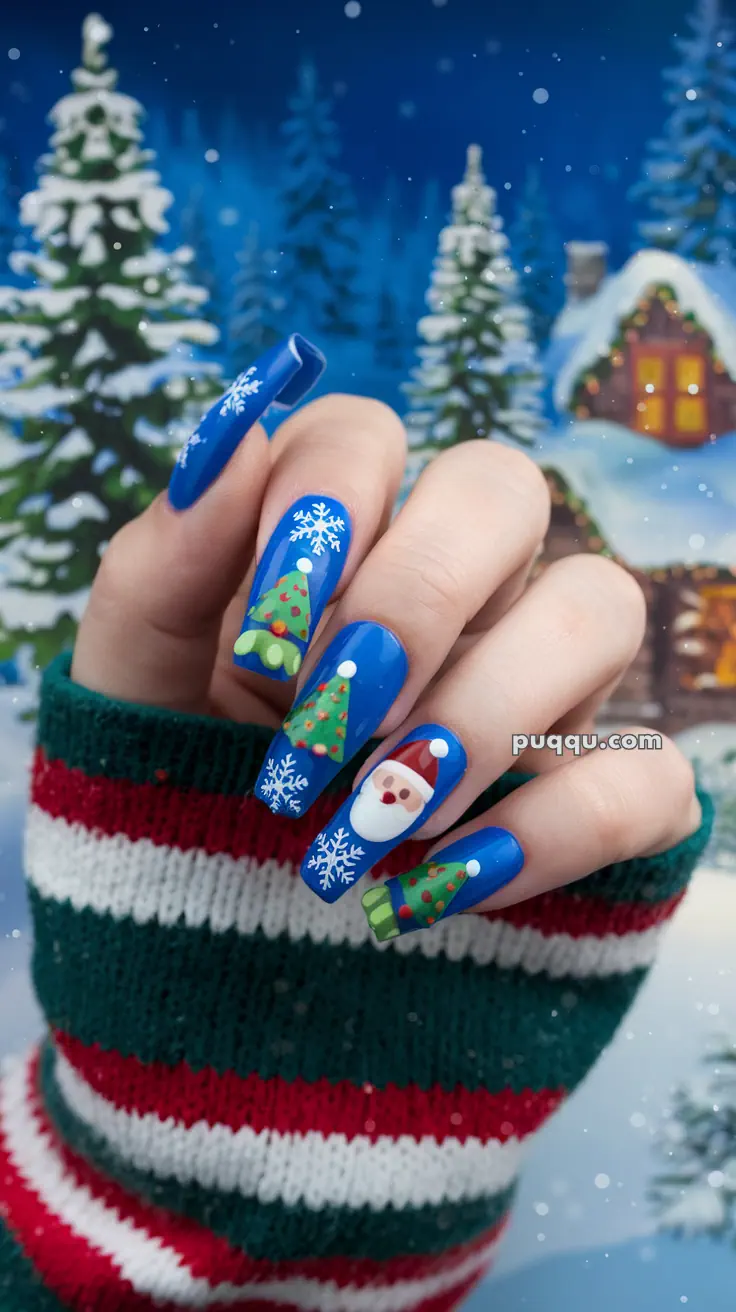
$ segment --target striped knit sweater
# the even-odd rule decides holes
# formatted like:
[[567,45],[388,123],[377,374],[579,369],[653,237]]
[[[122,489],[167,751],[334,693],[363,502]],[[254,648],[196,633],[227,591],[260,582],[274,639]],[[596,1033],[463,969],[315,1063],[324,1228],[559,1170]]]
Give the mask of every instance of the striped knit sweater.
[[[35,931],[34,982],[48,1021],[48,1038],[23,1062],[9,1065],[0,1087],[0,1312],[171,1312],[184,1308],[335,1312],[438,1312],[455,1307],[490,1266],[509,1209],[522,1154],[537,1128],[581,1080],[615,1030],[655,954],[660,931],[680,900],[711,825],[708,800],[701,832],[664,856],[612,866],[573,886],[493,915],[459,915],[428,932],[377,945],[355,895],[326,907],[297,877],[301,855],[346,791],[349,773],[301,820],[275,819],[251,794],[269,733],[257,728],[114,703],[73,685],[62,660],[45,676],[27,836],[27,874]],[[373,875],[377,880],[417,862],[417,845],[407,844]],[[506,775],[477,804],[478,811],[522,781]]]

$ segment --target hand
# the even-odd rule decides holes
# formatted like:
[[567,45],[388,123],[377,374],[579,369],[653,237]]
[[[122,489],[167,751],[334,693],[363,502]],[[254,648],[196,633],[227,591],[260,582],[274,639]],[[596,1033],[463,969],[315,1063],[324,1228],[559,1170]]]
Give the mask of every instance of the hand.
[[[547,529],[549,507],[545,479],[525,454],[482,440],[450,449],[430,464],[395,521],[391,515],[404,464],[404,434],[397,416],[376,401],[335,395],[311,403],[283,424],[271,442],[255,423],[215,479],[179,510],[163,495],[110,541],[76,640],[73,679],[111,697],[272,726],[286,718],[271,747],[256,792],[277,811],[300,816],[329,779],[374,732],[385,740],[359,773],[357,788],[306,855],[302,875],[329,902],[406,837],[434,840],[439,856],[364,896],[365,911],[379,939],[425,927],[458,910],[499,908],[542,893],[614,862],[663,850],[695,831],[701,818],[690,767],[673,743],[663,738],[660,750],[592,750],[578,759],[537,750],[516,763],[511,752],[514,734],[589,733],[597,711],[630,665],[643,637],[646,605],[638,585],[626,571],[602,557],[581,554],[553,563],[529,586],[527,578]],[[534,769],[538,776],[479,817],[446,834],[494,779],[515,763]],[[341,551],[295,531],[294,504],[304,513],[319,500],[339,513]],[[342,827],[348,861],[330,861],[330,845]],[[293,616],[285,578],[311,608]],[[297,682],[288,677],[312,643]]]

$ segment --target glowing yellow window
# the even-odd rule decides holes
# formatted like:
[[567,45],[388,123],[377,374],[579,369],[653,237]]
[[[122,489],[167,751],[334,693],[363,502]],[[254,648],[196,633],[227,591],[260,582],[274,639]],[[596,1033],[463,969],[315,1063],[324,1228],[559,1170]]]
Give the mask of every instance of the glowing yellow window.
[[706,416],[705,399],[701,396],[678,396],[675,401],[675,423],[677,431],[681,433],[698,433],[703,432],[706,426]]
[[676,357],[675,364],[675,383],[677,392],[689,392],[691,388],[701,390],[704,385],[704,358],[699,355],[681,355]]
[[642,389],[649,387],[656,389],[662,389],[665,381],[665,362],[662,356],[656,355],[639,355],[636,364],[638,386]]
[[664,431],[665,411],[665,402],[664,397],[651,395],[645,400],[640,401],[637,406],[637,429],[642,432],[660,434]]

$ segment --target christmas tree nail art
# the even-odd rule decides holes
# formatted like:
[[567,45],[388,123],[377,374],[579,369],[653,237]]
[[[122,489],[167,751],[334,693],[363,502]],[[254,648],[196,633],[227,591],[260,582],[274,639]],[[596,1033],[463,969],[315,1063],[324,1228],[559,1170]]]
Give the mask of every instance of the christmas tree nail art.
[[288,755],[295,774],[305,781],[299,791],[300,815],[307,809],[342,765],[354,755],[381,723],[404,683],[408,667],[406,655],[400,642],[390,630],[373,622],[359,621],[344,628],[330,644],[266,754],[266,761],[257,781],[255,791],[259,798],[275,810],[272,780]]
[[292,678],[301,667],[312,633],[336,587],[345,564],[351,538],[349,513],[341,503],[331,498],[307,496],[293,504],[279,522],[258,565],[241,633],[234,645],[234,662],[244,668],[279,679]]
[[363,895],[362,904],[369,924],[376,938],[382,942],[409,932],[429,928],[448,916],[468,910],[484,901],[518,874],[524,863],[523,852],[517,840],[509,831],[495,827],[487,827],[454,843],[411,871],[389,880],[383,886],[371,888]]
[[290,678],[297,673],[302,663],[302,652],[295,638],[305,645],[308,640],[311,622],[311,607],[308,578],[313,568],[310,559],[302,558],[296,562],[296,568],[277,580],[275,585],[260,596],[255,604],[248,609],[246,618],[269,626],[265,628],[245,628],[234,645],[235,654],[242,657],[254,651],[266,669],[272,672],[282,668]]
[[338,896],[396,846],[422,826],[429,816],[438,809],[463,777],[467,766],[466,753],[457,736],[443,725],[429,723],[417,727],[398,743],[369,772],[307,851],[301,869],[302,878],[315,891],[324,896],[319,867],[315,862],[322,842],[330,842],[337,830],[356,846],[357,852],[350,876],[334,888],[334,897]]

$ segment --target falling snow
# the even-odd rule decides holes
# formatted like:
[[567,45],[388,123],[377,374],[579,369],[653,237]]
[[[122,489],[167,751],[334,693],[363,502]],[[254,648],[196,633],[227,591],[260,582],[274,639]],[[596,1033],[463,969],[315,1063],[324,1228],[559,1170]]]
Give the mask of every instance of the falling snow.
[[354,867],[360,857],[364,856],[364,850],[358,845],[349,842],[349,831],[341,827],[331,834],[320,833],[316,839],[318,851],[308,859],[307,868],[316,870],[319,879],[320,887],[325,891],[338,882],[350,886],[355,880]]
[[338,553],[341,549],[341,537],[345,531],[345,522],[341,517],[330,514],[325,503],[321,501],[313,503],[311,509],[307,511],[299,510],[294,512],[295,527],[290,534],[290,541],[306,540],[313,555],[318,556],[328,547]]
[[222,401],[219,414],[223,416],[230,414],[241,415],[245,409],[247,398],[258,393],[263,381],[254,377],[256,370],[256,366],[251,366],[248,370],[239,376],[225,394]]
[[307,787],[308,779],[304,776],[297,773],[296,760],[289,752],[283,759],[277,762],[272,758],[268,759],[266,765],[266,777],[259,789],[259,793],[263,800],[267,801],[272,811],[276,814],[290,813],[296,815],[301,815],[303,800],[297,795]]

